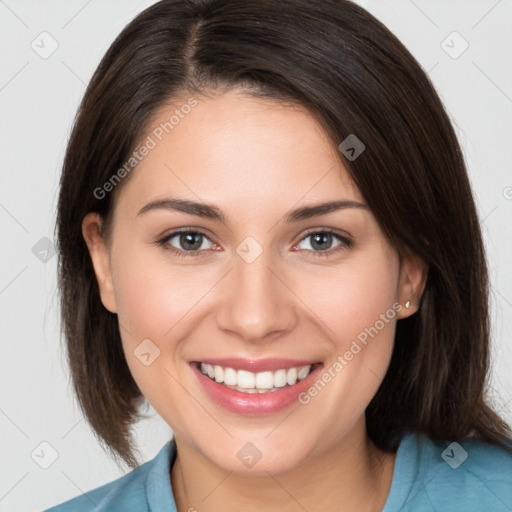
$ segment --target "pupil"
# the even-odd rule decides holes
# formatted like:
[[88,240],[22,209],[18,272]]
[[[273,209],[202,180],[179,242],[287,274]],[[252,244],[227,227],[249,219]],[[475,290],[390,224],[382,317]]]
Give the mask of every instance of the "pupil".
[[312,245],[315,248],[321,249],[325,249],[327,244],[327,246],[329,246],[331,241],[332,235],[329,233],[318,233],[313,236],[313,240]]
[[[182,246],[186,250],[191,250],[198,249],[201,245],[201,239],[202,235],[198,233],[185,233],[187,234],[182,234],[180,238],[180,242]],[[193,247],[187,247],[187,244],[191,244]]]

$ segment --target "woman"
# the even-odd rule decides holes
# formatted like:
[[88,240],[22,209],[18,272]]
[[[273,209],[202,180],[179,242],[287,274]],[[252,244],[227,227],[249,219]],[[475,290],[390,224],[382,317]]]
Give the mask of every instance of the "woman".
[[[477,215],[460,147],[442,105],[426,75],[406,49],[382,24],[357,5],[341,0],[304,1],[164,0],[145,10],[123,30],[100,63],[83,99],[65,157],[58,209],[59,268],[63,321],[74,387],[85,416],[104,445],[133,469],[125,476],[49,510],[54,512],[96,510],[206,511],[265,510],[455,511],[512,509],[512,448],[510,427],[491,409],[485,394],[489,357],[486,262]],[[174,436],[153,460],[138,467],[130,431],[146,399],[173,430]]]

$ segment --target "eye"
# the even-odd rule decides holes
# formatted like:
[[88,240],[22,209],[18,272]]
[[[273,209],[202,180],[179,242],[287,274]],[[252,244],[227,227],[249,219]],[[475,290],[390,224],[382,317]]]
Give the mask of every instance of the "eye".
[[[173,254],[182,257],[198,257],[206,255],[211,250],[219,250],[219,246],[214,243],[203,233],[197,230],[185,229],[184,230],[176,231],[157,241],[156,243]],[[329,229],[312,231],[303,237],[294,247],[305,250],[310,253],[314,257],[328,257],[339,251],[349,248],[353,245],[352,241],[347,237]],[[306,247],[299,247],[304,243]]]
[[[198,231],[190,230],[180,230],[172,233],[161,239],[157,243],[174,254],[183,257],[197,257],[204,251],[218,247],[204,234]],[[207,241],[214,247],[208,247]]]
[[[313,231],[304,236],[298,244],[294,248],[299,246],[304,243],[307,246],[302,248],[312,253],[312,255],[322,257],[331,255],[352,246],[352,242],[349,238],[329,229]],[[338,242],[333,246],[332,244]]]

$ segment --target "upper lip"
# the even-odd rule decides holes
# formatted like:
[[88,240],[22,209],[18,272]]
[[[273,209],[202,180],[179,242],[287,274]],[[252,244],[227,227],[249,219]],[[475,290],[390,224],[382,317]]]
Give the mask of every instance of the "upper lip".
[[231,368],[238,370],[245,370],[255,373],[267,371],[276,371],[280,369],[298,368],[319,363],[317,361],[277,358],[256,359],[236,358],[206,358],[204,359],[192,361],[192,363],[201,363]]

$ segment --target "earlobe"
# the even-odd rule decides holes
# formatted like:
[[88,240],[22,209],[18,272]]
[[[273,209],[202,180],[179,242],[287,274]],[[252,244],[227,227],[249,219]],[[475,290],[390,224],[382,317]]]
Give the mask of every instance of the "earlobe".
[[102,302],[105,308],[113,313],[117,313],[117,308],[116,304],[112,279],[109,252],[101,231],[102,222],[102,218],[98,213],[92,212],[85,216],[82,222],[82,233],[87,245],[94,269],[99,289]]
[[397,318],[405,318],[413,314],[418,310],[420,301],[425,288],[428,272],[428,268],[425,262],[417,256],[408,255],[403,258],[400,275],[398,294],[399,302],[402,307],[398,313]]

